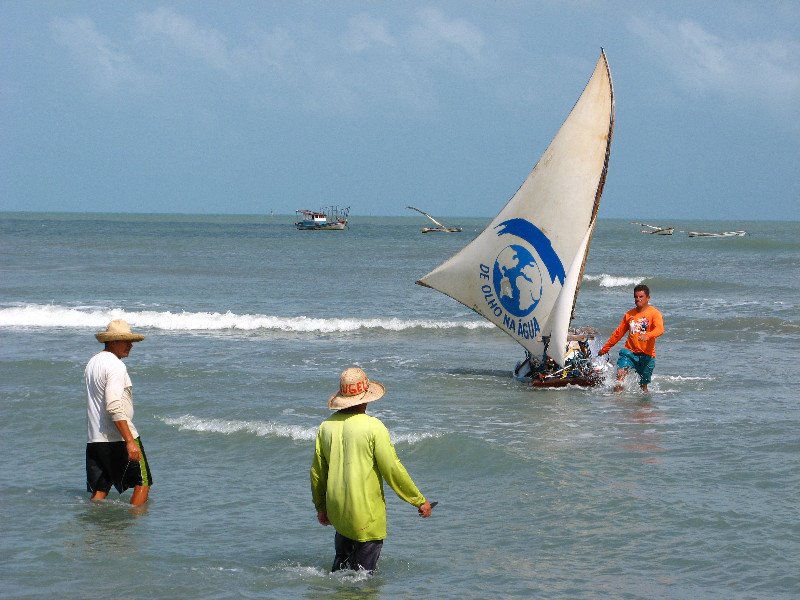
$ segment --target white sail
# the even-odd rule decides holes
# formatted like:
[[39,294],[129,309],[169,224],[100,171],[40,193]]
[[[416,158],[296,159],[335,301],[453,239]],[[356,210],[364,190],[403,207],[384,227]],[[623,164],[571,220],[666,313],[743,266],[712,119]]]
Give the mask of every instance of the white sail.
[[[457,254],[419,280],[418,284],[434,288],[474,310],[512,337],[534,356],[541,356],[544,347],[542,336],[553,336],[552,324],[558,322],[558,339],[567,337],[563,318],[551,319],[551,313],[563,291],[563,301],[572,312],[580,283],[607,170],[614,119],[613,87],[605,54],[601,53],[594,72],[580,97],[553,140],[520,188],[485,230]],[[567,271],[576,261],[579,266],[574,293],[566,289]],[[563,361],[563,347],[550,344],[551,358]]]
[[549,336],[548,355],[561,367],[565,366],[566,349],[568,341],[569,324],[572,316],[573,303],[582,275],[583,263],[593,231],[595,222],[593,222],[586,234],[570,267],[566,274],[565,281],[552,310],[548,321],[542,329],[543,338]]
[[429,214],[428,213],[417,208],[411,206],[407,206],[408,209],[414,210],[424,215],[436,225],[441,228],[446,228],[446,226],[438,221]]

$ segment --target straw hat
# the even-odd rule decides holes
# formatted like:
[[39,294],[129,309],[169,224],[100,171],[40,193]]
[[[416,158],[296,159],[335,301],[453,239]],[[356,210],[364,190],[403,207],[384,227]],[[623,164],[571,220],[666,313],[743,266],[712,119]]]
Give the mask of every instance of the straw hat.
[[105,331],[102,331],[95,334],[96,339],[102,343],[116,341],[125,341],[138,342],[144,340],[144,335],[132,332],[128,323],[124,320],[112,320],[108,325]]
[[361,368],[353,367],[343,371],[340,377],[340,389],[338,393],[331,396],[328,402],[328,408],[332,410],[338,410],[377,400],[381,398],[385,392],[385,387],[378,382],[369,380],[365,372]]

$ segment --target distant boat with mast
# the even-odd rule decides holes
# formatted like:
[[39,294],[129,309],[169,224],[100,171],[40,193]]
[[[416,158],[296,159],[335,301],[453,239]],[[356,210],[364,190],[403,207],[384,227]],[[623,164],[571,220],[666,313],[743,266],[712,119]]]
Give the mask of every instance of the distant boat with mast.
[[323,231],[344,230],[347,225],[350,207],[341,207],[334,205],[318,211],[313,211],[305,209],[300,209],[296,211],[300,219],[294,223],[298,230],[312,230]]
[[674,231],[674,227],[664,227],[637,222],[630,222],[633,224],[648,228],[646,230],[642,230],[641,233],[647,234],[662,235],[673,235]]
[[443,224],[426,212],[412,206],[407,206],[407,208],[418,212],[427,217],[430,221],[434,223],[435,227],[422,227],[420,232],[425,233],[439,232],[444,233],[455,233],[463,231],[461,227],[449,227]]

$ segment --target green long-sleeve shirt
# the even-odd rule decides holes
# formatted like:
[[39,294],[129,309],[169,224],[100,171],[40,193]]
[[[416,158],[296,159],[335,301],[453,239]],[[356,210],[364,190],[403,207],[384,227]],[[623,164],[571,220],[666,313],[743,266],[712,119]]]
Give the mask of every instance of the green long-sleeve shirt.
[[423,505],[427,501],[416,486],[397,456],[387,429],[379,419],[363,414],[337,412],[322,423],[317,434],[314,460],[310,471],[312,498],[317,511],[326,511],[329,520],[339,534],[356,541],[383,540],[386,536],[386,509],[383,485],[384,479],[401,499],[415,506]]

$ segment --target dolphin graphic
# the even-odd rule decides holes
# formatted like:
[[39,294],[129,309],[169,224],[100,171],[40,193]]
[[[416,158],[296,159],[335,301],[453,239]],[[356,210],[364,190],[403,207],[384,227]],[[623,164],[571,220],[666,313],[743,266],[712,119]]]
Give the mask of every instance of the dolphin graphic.
[[500,236],[506,234],[514,235],[528,242],[536,251],[546,267],[552,282],[558,279],[563,286],[565,278],[565,271],[562,262],[554,250],[550,241],[541,230],[529,221],[519,218],[513,218],[498,225],[495,229],[500,229],[496,235]]

